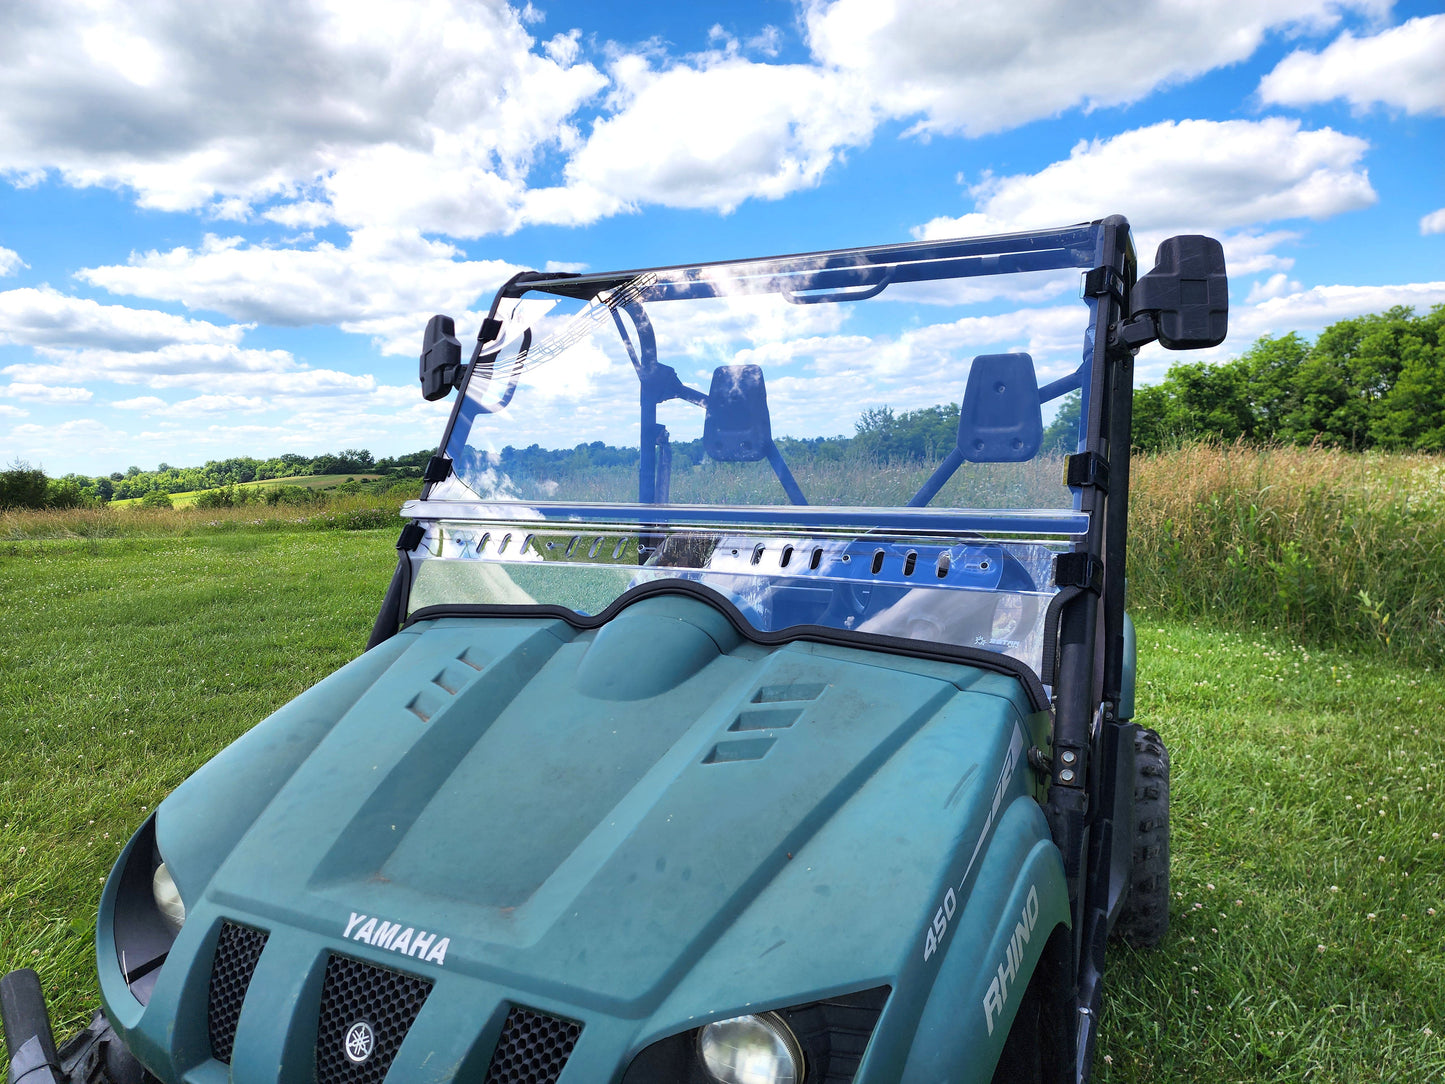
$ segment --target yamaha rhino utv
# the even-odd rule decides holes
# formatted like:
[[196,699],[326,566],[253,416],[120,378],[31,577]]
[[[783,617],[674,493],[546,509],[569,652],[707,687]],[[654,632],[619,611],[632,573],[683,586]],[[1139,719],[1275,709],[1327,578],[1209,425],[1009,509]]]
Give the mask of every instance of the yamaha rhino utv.
[[1133,722],[1134,640],[1124,606],[1132,371],[1137,347],[1204,348],[1224,339],[1228,297],[1221,245],[1208,237],[1171,237],[1142,279],[1124,218],[1058,229],[606,274],[519,274],[500,289],[466,363],[451,319],[435,316],[426,330],[420,378],[428,400],[459,392],[419,499],[405,505],[398,564],[366,653],[253,728],[163,801],[124,849],[103,891],[95,939],[104,1013],[57,1051],[33,971],[3,981],[11,1082],[474,1082],[478,1084],[889,1084],[893,1082],[1080,1081],[1089,1078],[1109,936],[1157,942],[1168,919],[1168,758],[1157,735]]

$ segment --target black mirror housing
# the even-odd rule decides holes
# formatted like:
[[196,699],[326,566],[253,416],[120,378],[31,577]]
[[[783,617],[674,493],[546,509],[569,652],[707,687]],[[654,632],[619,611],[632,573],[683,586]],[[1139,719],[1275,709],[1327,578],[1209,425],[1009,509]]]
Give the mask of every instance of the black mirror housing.
[[1185,350],[1216,346],[1226,338],[1228,323],[1228,287],[1223,248],[1218,240],[1203,235],[1180,235],[1166,239],[1158,248],[1154,269],[1136,281],[1131,298],[1131,323],[1146,315],[1152,317],[1158,340],[1167,350]]
[[455,334],[454,320],[449,316],[435,315],[429,321],[424,334],[423,348],[420,357],[420,378],[424,398],[430,402],[446,397],[454,387],[460,386],[464,371],[461,360],[461,345]]

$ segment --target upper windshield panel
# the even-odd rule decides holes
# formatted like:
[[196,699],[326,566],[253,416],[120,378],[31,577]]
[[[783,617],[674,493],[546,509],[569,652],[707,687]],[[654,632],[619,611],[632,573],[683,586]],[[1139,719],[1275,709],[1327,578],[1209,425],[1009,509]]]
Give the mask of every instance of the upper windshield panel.
[[901,529],[926,520],[931,531],[960,509],[990,513],[956,520],[970,529],[1066,535],[1082,531],[1071,491],[1062,484],[1061,459],[1079,446],[1080,396],[1088,394],[1093,301],[1079,301],[1080,270],[1096,264],[1097,227],[1083,227],[975,241],[932,242],[770,260],[545,280],[497,307],[503,330],[476,363],[445,447],[456,474],[431,492],[432,499],[482,502],[488,517],[574,520],[884,526]]

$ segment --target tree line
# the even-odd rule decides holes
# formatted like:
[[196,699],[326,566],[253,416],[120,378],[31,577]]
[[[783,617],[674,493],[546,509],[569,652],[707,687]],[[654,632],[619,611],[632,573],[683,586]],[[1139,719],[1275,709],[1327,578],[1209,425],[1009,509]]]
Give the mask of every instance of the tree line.
[[434,449],[377,459],[366,449],[350,449],[311,457],[288,453],[267,459],[240,457],[209,461],[200,467],[176,467],[162,461],[155,470],[143,470],[137,466],[105,475],[89,476],[73,473],[52,479],[40,468],[18,459],[0,472],[0,508],[62,508],[101,504],[114,500],[150,498],[153,504],[167,504],[160,499],[174,493],[229,490],[242,483],[321,475],[383,475],[392,479],[419,478]]

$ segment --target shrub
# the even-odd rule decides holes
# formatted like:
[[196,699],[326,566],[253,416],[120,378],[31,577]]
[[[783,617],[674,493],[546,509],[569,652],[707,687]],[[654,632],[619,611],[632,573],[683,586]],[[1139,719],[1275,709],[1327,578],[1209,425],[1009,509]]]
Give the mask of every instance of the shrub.
[[153,490],[144,495],[140,501],[140,507],[148,509],[169,509],[173,507],[173,503],[170,494],[162,490]]
[[308,506],[324,499],[319,492],[296,485],[281,485],[265,489],[265,500],[268,505]]
[[234,487],[225,487],[204,491],[198,494],[194,502],[194,507],[202,509],[213,509],[233,507],[235,503],[234,496]]
[[48,491],[48,480],[43,470],[31,467],[26,461],[15,459],[6,470],[0,472],[0,508],[25,508],[38,509],[46,506]]

